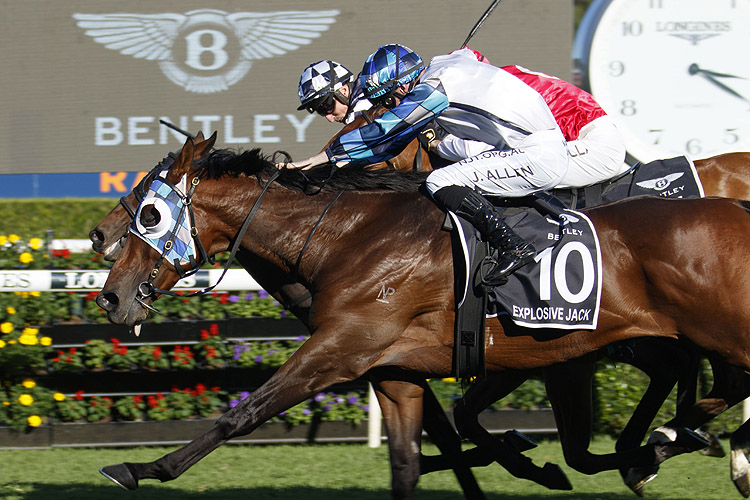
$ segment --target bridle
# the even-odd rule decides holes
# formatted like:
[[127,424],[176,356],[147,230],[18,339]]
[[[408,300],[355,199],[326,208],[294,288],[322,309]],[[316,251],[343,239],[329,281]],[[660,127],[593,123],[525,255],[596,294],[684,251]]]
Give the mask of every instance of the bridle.
[[[183,205],[174,223],[174,227],[157,262],[146,280],[138,285],[135,300],[148,309],[160,314],[160,311],[143,301],[157,293],[175,296],[188,297],[203,295],[214,289],[224,277],[230,266],[238,250],[250,224],[259,209],[267,191],[271,184],[280,174],[280,170],[275,170],[266,183],[230,246],[230,253],[223,270],[216,283],[213,285],[186,295],[180,295],[173,291],[155,287],[153,283],[159,273],[159,268],[166,259],[167,254],[172,247],[176,234],[185,218],[190,226],[190,233],[200,257],[196,260],[191,257],[190,268],[186,272],[178,260],[173,261],[173,265],[178,274],[182,278],[195,274],[205,262],[214,263],[214,258],[208,256],[200,240],[197,229],[194,224],[195,220],[191,200],[199,181],[198,176],[192,178],[188,192],[183,195],[177,186],[165,179],[164,184],[180,196]],[[139,233],[135,232],[140,238],[145,239]]]

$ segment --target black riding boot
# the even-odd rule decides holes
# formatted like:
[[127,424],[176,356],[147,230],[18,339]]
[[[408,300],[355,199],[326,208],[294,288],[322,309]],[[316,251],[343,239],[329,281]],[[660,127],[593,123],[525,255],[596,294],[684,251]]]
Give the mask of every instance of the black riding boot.
[[517,269],[529,263],[534,259],[536,252],[533,246],[521,238],[505,223],[497,209],[483,197],[471,189],[466,188],[466,192],[455,213],[469,221],[481,234],[484,240],[498,250],[498,259],[486,274],[483,280],[484,284],[492,286],[503,284],[507,281],[507,276]]

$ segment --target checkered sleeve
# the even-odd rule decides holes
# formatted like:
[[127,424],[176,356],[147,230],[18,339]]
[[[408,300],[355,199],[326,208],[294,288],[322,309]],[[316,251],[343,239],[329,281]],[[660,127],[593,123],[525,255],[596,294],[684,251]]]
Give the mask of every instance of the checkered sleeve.
[[417,85],[402,101],[399,105],[386,112],[372,123],[353,130],[336,138],[325,151],[332,162],[353,162],[369,164],[384,161],[397,155],[431,121],[448,107],[449,102],[440,82],[426,82]]

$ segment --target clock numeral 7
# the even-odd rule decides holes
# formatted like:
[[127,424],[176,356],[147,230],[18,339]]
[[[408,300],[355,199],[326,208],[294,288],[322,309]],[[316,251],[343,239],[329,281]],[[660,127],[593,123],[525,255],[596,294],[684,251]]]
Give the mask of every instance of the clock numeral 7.
[[650,129],[649,132],[652,136],[654,139],[652,144],[657,145],[658,145],[662,136],[663,130],[664,129]]

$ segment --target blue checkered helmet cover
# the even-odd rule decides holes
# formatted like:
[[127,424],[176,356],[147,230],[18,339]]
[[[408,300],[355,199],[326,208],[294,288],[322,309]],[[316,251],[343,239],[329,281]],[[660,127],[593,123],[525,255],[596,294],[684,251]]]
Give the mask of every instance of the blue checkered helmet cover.
[[368,98],[376,98],[386,94],[395,87],[408,83],[415,79],[424,68],[424,63],[419,55],[404,45],[396,44],[383,45],[366,59],[360,77],[362,86]]
[[[159,252],[164,253],[167,242],[174,231],[177,221],[184,206],[183,198],[186,191],[186,176],[183,176],[176,190],[164,182],[161,176],[155,178],[145,196],[141,202],[129,230]],[[198,260],[194,241],[190,229],[190,215],[186,209],[185,215],[181,220],[170,249],[166,252],[165,259],[172,264],[177,260],[181,265],[190,264]],[[159,213],[159,221],[152,227],[145,227],[141,221],[141,215],[143,208],[151,206]]]
[[298,109],[303,109],[307,107],[312,103],[344,85],[354,80],[353,74],[345,67],[337,62],[329,60],[323,60],[309,65],[303,72],[300,78],[298,93],[300,99],[301,105]]

